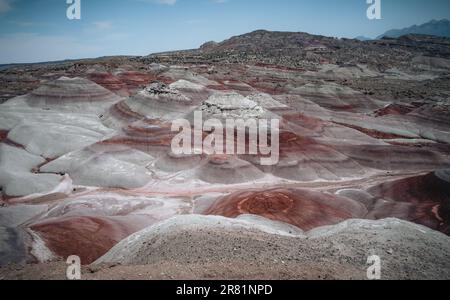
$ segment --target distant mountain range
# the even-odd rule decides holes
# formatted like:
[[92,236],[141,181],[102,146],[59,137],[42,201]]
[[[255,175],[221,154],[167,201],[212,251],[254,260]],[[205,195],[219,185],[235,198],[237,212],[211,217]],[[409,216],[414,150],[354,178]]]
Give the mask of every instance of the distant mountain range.
[[450,38],[425,35],[409,35],[395,38],[362,42],[354,39],[329,37],[309,34],[304,32],[287,32],[258,30],[246,34],[235,36],[221,42],[207,42],[198,49],[152,54],[142,58],[147,64],[156,63],[168,65],[193,64],[198,65],[209,65],[212,61],[216,64],[265,65],[283,67],[288,70],[314,70],[319,66],[325,64],[332,64],[347,67],[354,67],[358,65],[365,65],[374,70],[384,71],[389,69],[402,67],[405,69],[404,61],[405,52],[410,57],[434,57],[445,59],[450,59]]
[[376,38],[379,39],[386,37],[397,38],[404,35],[412,34],[416,34],[431,35],[445,37],[450,37],[450,21],[446,19],[437,21],[433,20],[427,23],[420,25],[414,25],[410,27],[402,29],[396,29],[388,31]]
[[75,62],[83,62],[96,61],[107,60],[113,58],[124,58],[135,57],[133,56],[118,55],[116,56],[105,56],[94,58],[69,59],[56,61],[39,62],[25,63],[18,63],[4,64],[0,64],[0,71],[18,67],[28,67],[37,66],[35,67],[41,66],[56,65],[69,64]]

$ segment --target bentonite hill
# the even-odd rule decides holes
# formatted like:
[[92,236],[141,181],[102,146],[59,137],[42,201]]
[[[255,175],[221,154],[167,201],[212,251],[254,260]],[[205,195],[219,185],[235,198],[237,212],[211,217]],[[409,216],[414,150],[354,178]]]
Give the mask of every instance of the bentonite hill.
[[[72,255],[80,256],[83,266],[83,278],[91,279],[366,279],[369,256],[378,255],[382,261],[384,279],[450,279],[450,39],[423,35],[409,35],[364,42],[298,33],[257,31],[218,43],[210,42],[195,50],[161,53],[143,57],[108,57],[100,59],[16,66],[0,71],[0,278],[60,279],[65,277],[65,260]],[[171,131],[171,121],[181,118],[191,118],[194,111],[221,118],[229,115],[276,118],[280,120],[280,159],[275,166],[263,166],[256,155],[176,155],[171,150],[171,142],[176,133]]]

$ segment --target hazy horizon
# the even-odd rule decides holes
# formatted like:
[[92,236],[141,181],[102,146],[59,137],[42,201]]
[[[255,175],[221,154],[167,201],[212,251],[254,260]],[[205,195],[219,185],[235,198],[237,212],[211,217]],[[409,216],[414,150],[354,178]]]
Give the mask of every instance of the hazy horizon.
[[275,31],[298,31],[327,36],[354,38],[358,36],[365,36],[373,38],[391,29],[399,29],[428,22],[433,20],[450,19],[450,0],[434,0],[427,2],[419,0],[382,0],[382,20],[369,20],[366,15],[368,5],[365,0],[318,0],[314,1],[300,0],[138,0],[122,1],[82,0],[81,20],[69,20],[66,16],[67,7],[66,0],[37,0],[32,2],[23,0],[0,0],[0,64],[31,63],[122,55],[140,56],[160,52],[197,48],[203,43],[211,40],[219,42],[228,38],[260,29]]

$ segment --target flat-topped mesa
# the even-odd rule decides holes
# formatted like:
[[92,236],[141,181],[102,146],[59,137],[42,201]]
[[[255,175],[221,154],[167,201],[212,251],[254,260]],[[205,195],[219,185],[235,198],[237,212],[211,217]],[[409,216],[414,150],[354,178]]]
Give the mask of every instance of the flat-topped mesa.
[[231,93],[217,93],[213,95],[207,100],[202,104],[201,109],[207,117],[211,117],[223,119],[232,118],[236,119],[239,118],[243,119],[256,118],[263,118],[267,113],[262,106],[258,105],[258,103],[244,97],[237,93],[233,92]]
[[270,120],[275,119],[281,119],[278,115],[272,113],[266,109],[259,103],[234,92],[217,92],[211,96],[193,111],[187,115],[187,119],[193,124],[198,113],[201,113],[202,121],[214,119],[221,121],[225,129],[229,126],[228,121],[246,120],[252,120],[256,121],[258,127],[259,125],[259,121],[267,120],[267,126]]
[[171,121],[175,119],[181,118],[186,114],[194,109],[195,105],[194,101],[183,93],[161,82],[154,82],[133,96],[116,104],[110,108],[108,112],[102,119],[103,123],[109,127],[117,129],[125,127],[134,122],[145,119],[156,120]]
[[298,227],[303,230],[308,230],[327,225],[333,225],[347,219],[363,217],[367,212],[366,208],[361,204],[352,200],[318,192],[296,189],[288,189],[281,188],[277,189],[239,192],[224,197],[218,200],[209,208],[203,213],[207,215],[219,215],[231,218],[235,218],[241,215],[251,214],[261,216],[276,221],[287,223]]
[[169,87],[178,91],[189,98],[192,102],[193,104],[198,105],[203,101],[207,100],[211,93],[205,86],[198,84],[185,80],[179,80],[175,82],[170,84]]
[[193,101],[176,90],[162,83],[157,82],[150,85],[130,99],[126,100],[126,103],[132,111],[145,115],[149,119],[153,119],[172,120],[183,116],[194,108]]

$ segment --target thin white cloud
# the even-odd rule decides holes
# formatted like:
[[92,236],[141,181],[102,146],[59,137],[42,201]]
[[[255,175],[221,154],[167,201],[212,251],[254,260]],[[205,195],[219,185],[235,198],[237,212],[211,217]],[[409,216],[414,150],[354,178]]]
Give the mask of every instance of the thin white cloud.
[[171,6],[176,4],[177,2],[177,0],[139,0],[137,1],[151,3],[156,4],[167,5],[171,5]]
[[112,28],[112,23],[109,21],[95,21],[97,22],[93,22],[93,26],[94,25],[96,30],[107,30]]
[[10,11],[12,8],[12,2],[14,1],[10,0],[0,0],[0,13],[4,13]]
[[21,21],[16,20],[12,21],[8,21],[8,23],[16,26],[25,27],[29,27],[46,26],[55,26],[55,24],[50,22],[37,22]]
[[172,5],[176,4],[177,0],[158,0],[156,1],[160,4],[168,5]]

